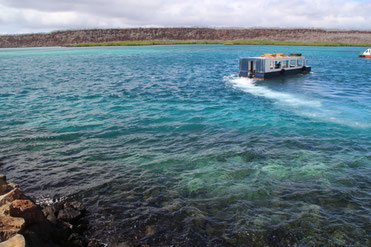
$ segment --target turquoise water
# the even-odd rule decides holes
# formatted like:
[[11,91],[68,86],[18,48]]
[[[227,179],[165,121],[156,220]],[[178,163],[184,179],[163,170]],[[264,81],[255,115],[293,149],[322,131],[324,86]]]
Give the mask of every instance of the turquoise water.
[[[7,174],[8,178],[20,184],[25,191],[41,201],[67,196],[81,199],[91,212],[89,218],[93,224],[92,235],[108,243],[148,244],[152,246],[292,246],[365,246],[370,244],[371,155],[371,60],[356,57],[364,48],[348,47],[227,46],[219,45],[179,45],[174,46],[74,48],[0,49],[0,172]],[[263,81],[237,78],[239,57],[259,55],[270,52],[302,52],[313,69],[310,74]]]

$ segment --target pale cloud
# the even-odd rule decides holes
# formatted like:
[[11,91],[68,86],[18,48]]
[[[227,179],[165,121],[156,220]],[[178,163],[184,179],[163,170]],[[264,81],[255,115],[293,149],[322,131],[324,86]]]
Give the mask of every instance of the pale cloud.
[[187,27],[191,26],[214,27],[274,27],[289,28],[304,27],[334,29],[356,29],[371,30],[371,0],[285,0],[203,0],[156,0],[113,0],[109,1],[95,0],[0,0],[0,33],[44,32],[61,29],[98,28],[155,27]]

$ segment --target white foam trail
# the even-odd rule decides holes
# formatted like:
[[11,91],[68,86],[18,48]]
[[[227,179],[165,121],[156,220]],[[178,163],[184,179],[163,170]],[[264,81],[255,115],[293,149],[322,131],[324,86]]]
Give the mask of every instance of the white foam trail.
[[371,128],[371,124],[369,123],[365,123],[357,121],[353,121],[345,119],[338,118],[325,113],[316,113],[303,111],[299,113],[301,114],[300,115],[304,116],[318,119],[326,122],[330,122],[338,124],[344,125],[355,128]]
[[322,121],[335,123],[352,127],[361,128],[370,128],[371,124],[348,120],[337,117],[342,112],[337,112],[333,110],[324,109],[321,102],[317,100],[306,99],[302,97],[288,93],[278,92],[270,89],[264,86],[258,85],[256,84],[257,80],[246,78],[239,78],[235,76],[231,76],[223,78],[228,82],[231,83],[233,87],[237,88],[245,92],[252,94],[256,96],[268,98],[273,100],[277,103],[281,105],[285,106],[285,109],[290,108],[296,114],[321,120]]
[[316,100],[307,100],[291,94],[287,93],[277,92],[263,86],[259,86],[255,84],[256,80],[247,78],[234,78],[229,79],[233,86],[242,90],[248,93],[258,96],[272,99],[282,104],[288,105],[293,107],[302,106],[316,107],[317,108],[321,107],[321,102]]

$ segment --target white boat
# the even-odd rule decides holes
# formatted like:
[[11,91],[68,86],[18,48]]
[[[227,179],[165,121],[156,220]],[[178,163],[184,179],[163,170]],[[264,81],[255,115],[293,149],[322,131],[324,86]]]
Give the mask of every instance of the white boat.
[[371,48],[368,49],[358,56],[360,57],[371,58]]
[[245,77],[259,79],[266,79],[284,76],[290,75],[305,74],[311,72],[311,67],[306,65],[305,57],[298,53],[290,54],[290,56],[280,53],[276,53],[274,54],[265,54],[259,57],[240,58],[239,77]]

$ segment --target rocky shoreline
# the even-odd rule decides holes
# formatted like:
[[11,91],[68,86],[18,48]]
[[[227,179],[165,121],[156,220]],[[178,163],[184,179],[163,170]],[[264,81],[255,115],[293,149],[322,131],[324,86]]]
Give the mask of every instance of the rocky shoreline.
[[89,224],[85,217],[87,212],[83,205],[79,202],[74,200],[66,200],[43,206],[37,205],[33,199],[23,193],[17,184],[13,183],[7,183],[5,175],[0,175],[0,247],[58,247],[62,246],[81,247],[100,247],[105,245],[95,240],[88,239],[88,234]]

